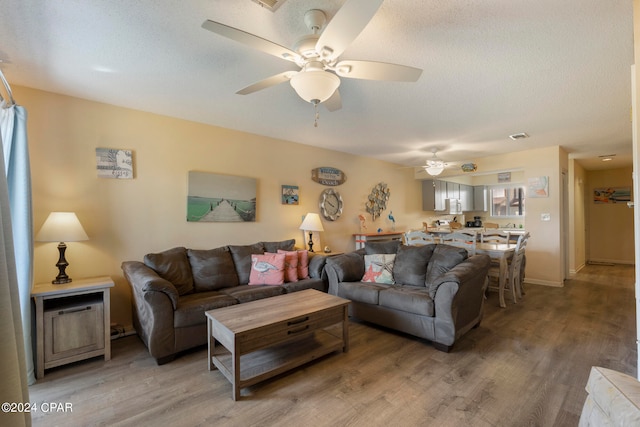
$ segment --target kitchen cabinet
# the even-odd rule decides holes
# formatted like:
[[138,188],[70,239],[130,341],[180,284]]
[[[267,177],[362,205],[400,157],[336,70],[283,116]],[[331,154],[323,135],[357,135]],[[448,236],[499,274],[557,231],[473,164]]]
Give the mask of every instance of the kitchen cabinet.
[[487,186],[482,185],[480,186],[473,186],[473,211],[488,211],[487,194]]
[[423,209],[425,211],[445,211],[445,200],[447,197],[446,182],[438,180],[422,180],[422,187]]
[[446,198],[451,199],[460,199],[460,184],[452,182],[446,182]]
[[469,185],[460,184],[460,198],[463,212],[474,211],[474,187]]

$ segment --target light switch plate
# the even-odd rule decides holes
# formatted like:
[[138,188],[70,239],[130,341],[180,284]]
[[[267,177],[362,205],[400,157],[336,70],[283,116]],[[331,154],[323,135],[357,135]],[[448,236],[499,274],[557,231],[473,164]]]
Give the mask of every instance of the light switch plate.
[[541,216],[541,221],[549,221],[551,220],[551,216],[550,213],[542,213]]

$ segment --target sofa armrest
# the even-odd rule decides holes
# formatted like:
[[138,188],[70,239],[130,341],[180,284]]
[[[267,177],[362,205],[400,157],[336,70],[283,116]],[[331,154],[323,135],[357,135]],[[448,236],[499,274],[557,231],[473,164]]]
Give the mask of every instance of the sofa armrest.
[[345,282],[360,281],[364,274],[364,257],[362,252],[357,251],[333,256],[327,258],[325,269],[329,283],[329,287],[328,291],[330,294],[337,295],[337,291],[338,283]]
[[434,297],[435,329],[436,340],[446,345],[452,345],[456,338],[482,319],[484,300],[484,294],[487,284],[487,275],[491,259],[485,254],[471,257],[459,264],[436,280],[432,285],[437,284]]
[[166,295],[171,302],[174,311],[177,307],[179,294],[174,285],[170,282],[162,278],[152,269],[141,262],[137,261],[124,261],[121,267],[125,275],[133,290],[143,295],[147,292],[160,292]]
[[472,256],[455,266],[450,270],[436,279],[432,283],[427,284],[431,298],[435,298],[438,290],[441,285],[446,282],[454,282],[468,287],[477,288],[483,288],[486,284],[486,280],[490,264],[490,256],[482,254]]
[[327,257],[326,255],[322,254],[313,253],[309,252],[309,278],[321,279],[323,278],[324,268],[326,263]]

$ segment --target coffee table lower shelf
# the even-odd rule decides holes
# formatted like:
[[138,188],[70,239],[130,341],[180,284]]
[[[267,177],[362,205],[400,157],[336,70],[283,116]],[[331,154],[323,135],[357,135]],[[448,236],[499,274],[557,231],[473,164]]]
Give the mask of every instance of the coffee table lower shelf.
[[343,351],[345,345],[343,339],[335,336],[325,330],[317,330],[312,334],[274,346],[259,350],[240,356],[239,382],[235,384],[233,372],[233,358],[231,352],[219,344],[215,348],[215,352],[211,357],[211,362],[232,384],[238,395],[241,388],[250,386],[336,351]]

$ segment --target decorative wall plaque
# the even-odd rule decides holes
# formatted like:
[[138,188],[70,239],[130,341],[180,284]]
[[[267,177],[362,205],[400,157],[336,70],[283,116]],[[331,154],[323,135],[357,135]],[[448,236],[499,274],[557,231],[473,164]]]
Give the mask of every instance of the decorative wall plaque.
[[386,184],[381,182],[376,185],[372,190],[370,195],[368,196],[368,200],[366,203],[366,211],[372,215],[372,220],[375,221],[386,208],[386,204],[390,197],[390,190]]
[[346,175],[340,170],[335,168],[329,167],[321,167],[311,170],[312,177],[311,175],[312,180],[321,184],[329,186],[337,186],[343,184],[346,180]]

